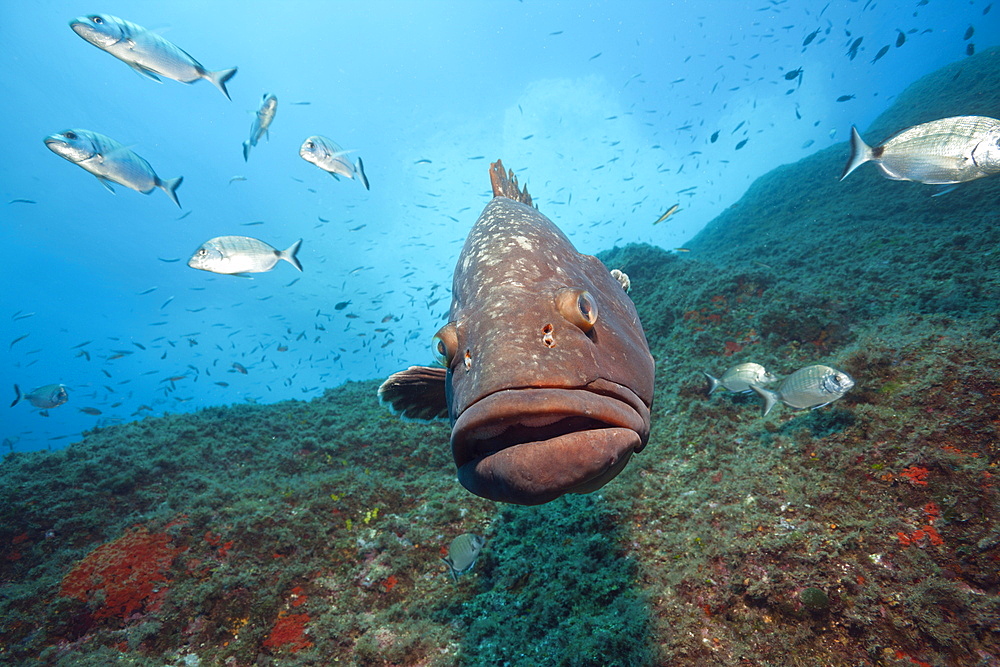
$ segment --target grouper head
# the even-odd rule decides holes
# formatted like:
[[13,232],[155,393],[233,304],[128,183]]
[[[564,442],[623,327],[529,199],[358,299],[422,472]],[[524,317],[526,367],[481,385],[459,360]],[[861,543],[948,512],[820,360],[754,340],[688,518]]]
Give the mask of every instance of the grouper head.
[[596,257],[580,254],[554,224],[532,206],[528,194],[518,190],[516,180],[497,161],[491,172],[495,197],[484,210],[466,240],[455,271],[450,321],[435,335],[434,346],[444,368],[414,367],[390,377],[379,390],[381,399],[407,418],[448,417],[452,425],[451,444],[460,482],[473,493],[494,500],[529,505],[545,503],[564,494],[593,492],[615,477],[648,440],[654,366],[635,308],[622,286]]

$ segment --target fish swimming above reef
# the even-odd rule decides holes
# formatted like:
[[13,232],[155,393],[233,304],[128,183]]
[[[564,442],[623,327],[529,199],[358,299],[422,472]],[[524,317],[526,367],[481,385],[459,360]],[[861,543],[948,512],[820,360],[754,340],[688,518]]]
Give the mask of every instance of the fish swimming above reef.
[[93,174],[109,191],[115,192],[110,183],[116,183],[148,195],[155,188],[160,188],[180,207],[176,192],[183,180],[182,176],[170,179],[161,179],[146,160],[110,137],[84,129],[71,129],[47,136],[44,141],[48,148],[61,157]]
[[706,372],[702,372],[709,381],[708,396],[721,389],[731,392],[739,393],[750,392],[752,384],[762,385],[775,382],[778,378],[766,370],[764,366],[756,363],[749,362],[735,365],[724,372],[719,379]]
[[766,416],[775,404],[779,402],[796,409],[815,409],[829,404],[845,395],[856,383],[847,373],[825,365],[811,365],[798,370],[785,378],[776,390],[765,389],[757,384],[751,384],[750,388],[765,399],[762,416]]
[[957,184],[1000,173],[1000,120],[981,116],[959,116],[937,120],[907,128],[874,147],[867,145],[852,125],[851,154],[841,176],[841,181],[860,165],[870,161],[875,162],[888,179],[912,181],[928,184]]
[[256,112],[252,125],[249,139],[243,142],[243,155],[246,162],[248,160],[249,152],[251,147],[255,147],[262,136],[267,136],[269,139],[269,128],[276,114],[277,104],[277,98],[274,94],[265,93],[262,100],[260,108]]
[[285,260],[302,272],[302,266],[296,256],[302,242],[301,238],[284,251],[280,251],[268,244],[252,237],[236,236],[224,236],[211,239],[200,246],[188,261],[188,267],[220,274],[238,274],[268,272],[281,260]]
[[465,533],[454,538],[448,548],[447,556],[441,559],[449,568],[453,580],[457,581],[457,577],[470,571],[474,565],[485,543],[485,538],[471,533]]
[[163,37],[136,24],[108,14],[93,14],[76,18],[70,22],[70,26],[80,37],[100,49],[123,61],[141,75],[159,82],[161,76],[185,83],[192,83],[200,79],[208,80],[230,99],[226,84],[237,72],[237,68],[214,71],[208,70],[190,55]]
[[360,156],[354,165],[345,156],[352,151],[345,151],[333,141],[320,135],[314,135],[307,138],[300,147],[300,157],[339,179],[338,175],[357,180],[363,184],[365,188],[370,190],[369,182],[365,174],[362,161]]
[[379,388],[379,400],[404,418],[451,420],[451,445],[460,483],[472,493],[492,500],[527,505],[543,504],[567,493],[590,493],[612,480],[648,441],[655,366],[635,308],[621,284],[597,258],[578,253],[567,237],[531,204],[531,198],[497,160],[490,169],[494,198],[488,203],[467,237],[455,269],[449,322],[438,331],[432,343],[444,367],[413,367],[390,376]]
[[12,407],[22,400],[26,400],[33,406],[40,409],[45,410],[57,407],[67,402],[69,397],[65,385],[59,384],[52,384],[39,387],[31,391],[26,394],[22,394],[19,386],[14,384],[15,398],[10,407]]

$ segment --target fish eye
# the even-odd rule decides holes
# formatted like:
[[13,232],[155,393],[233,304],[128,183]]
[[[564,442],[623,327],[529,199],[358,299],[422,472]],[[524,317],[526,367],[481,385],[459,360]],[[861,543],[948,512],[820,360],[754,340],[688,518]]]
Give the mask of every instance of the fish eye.
[[559,291],[556,296],[556,305],[557,309],[563,317],[586,333],[590,332],[598,320],[598,309],[596,301],[588,291],[575,288],[566,288]]
[[94,23],[99,25],[104,23],[103,19],[100,16],[96,15],[91,17],[90,18],[93,23]]
[[200,248],[197,253],[199,256],[203,257],[208,254],[207,253],[207,249],[204,248]]
[[457,330],[454,323],[448,323],[439,330],[435,335],[432,341],[433,350],[439,362],[449,367],[457,352],[458,345]]
[[67,131],[63,133],[64,137],[70,140],[74,140],[78,138],[78,136],[75,132],[69,131]]
[[307,141],[305,145],[306,148],[309,149],[313,149],[314,147],[314,143],[311,141]]

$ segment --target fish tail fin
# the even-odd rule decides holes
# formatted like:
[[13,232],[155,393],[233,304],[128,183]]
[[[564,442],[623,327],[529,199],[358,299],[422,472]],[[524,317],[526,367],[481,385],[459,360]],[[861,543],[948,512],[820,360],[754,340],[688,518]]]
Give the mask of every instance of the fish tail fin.
[[248,161],[249,151],[250,153],[251,144],[249,140],[247,140],[242,143],[243,149],[243,154],[245,162]]
[[519,189],[519,185],[512,169],[505,173],[502,162],[499,158],[495,163],[491,163],[490,168],[490,176],[494,197],[502,196],[527,205],[532,206],[532,197],[528,194],[526,186],[522,189]]
[[183,175],[172,179],[160,180],[156,185],[161,188],[179,208],[182,208],[176,193],[176,191],[183,181]]
[[709,386],[707,394],[709,396],[713,393],[720,387],[721,383],[719,379],[713,376],[706,372],[703,373],[709,382]]
[[204,71],[203,76],[219,89],[227,98],[231,100],[231,98],[226,87],[226,83],[236,74],[238,68],[235,67],[230,69],[214,71]]
[[22,396],[21,392],[18,385],[14,383],[15,396],[15,400],[11,403],[10,407],[14,407],[21,400]]
[[841,181],[860,165],[872,159],[873,159],[873,149],[863,141],[855,126],[852,125],[851,144],[851,154],[840,178]]
[[295,268],[301,272],[303,268],[296,255],[300,248],[303,239],[300,239],[294,243],[287,249],[279,253],[279,259],[283,259],[292,264]]
[[780,399],[780,395],[776,392],[759,386],[755,384],[750,384],[751,389],[763,398],[765,402],[762,411],[762,417],[767,415],[772,408]]
[[359,155],[356,164],[356,170],[359,176],[359,179],[366,189],[366,190],[370,190],[369,182],[364,171],[363,163]]

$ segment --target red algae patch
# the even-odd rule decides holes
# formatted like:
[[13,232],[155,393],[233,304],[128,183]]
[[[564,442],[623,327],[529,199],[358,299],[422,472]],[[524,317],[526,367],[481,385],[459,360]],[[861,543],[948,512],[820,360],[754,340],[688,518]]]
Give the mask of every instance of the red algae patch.
[[114,618],[127,619],[131,614],[157,610],[167,590],[167,574],[175,558],[184,549],[173,546],[171,536],[164,533],[150,533],[144,526],[135,526],[120,537],[95,549],[75,565],[62,581],[60,595],[88,602],[104,599],[93,613],[95,618]]

